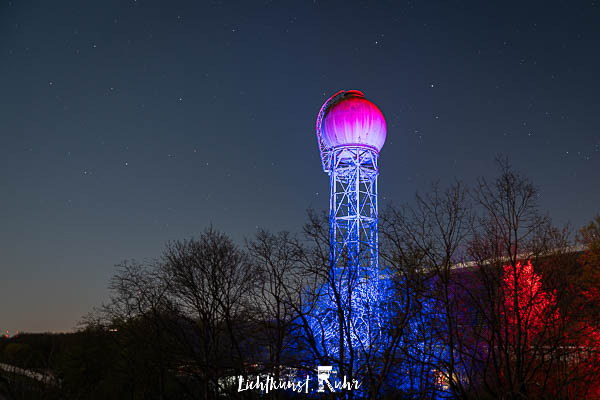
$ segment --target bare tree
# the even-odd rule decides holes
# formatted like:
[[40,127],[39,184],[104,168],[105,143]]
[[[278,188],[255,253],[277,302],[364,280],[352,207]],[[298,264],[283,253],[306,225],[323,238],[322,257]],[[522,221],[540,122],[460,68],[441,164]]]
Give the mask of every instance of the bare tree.
[[471,267],[470,275],[475,281],[468,292],[470,298],[469,307],[486,328],[470,333],[480,347],[472,346],[472,356],[478,366],[473,377],[480,395],[507,398],[544,398],[550,396],[569,397],[569,390],[578,377],[574,373],[576,369],[569,366],[579,350],[565,340],[569,319],[565,299],[568,294],[566,282],[568,277],[565,273],[573,264],[564,253],[569,247],[568,230],[559,230],[552,225],[548,217],[539,211],[537,190],[530,180],[513,170],[506,160],[499,160],[500,174],[492,183],[481,177],[474,192],[474,200],[481,209],[477,231],[470,245],[469,254],[475,265]]
[[[125,374],[130,375],[131,387],[132,391],[154,390],[155,385],[147,384],[134,384],[140,379],[158,379],[158,390],[156,394],[159,399],[166,398],[166,377],[169,369],[173,367],[168,340],[165,330],[166,317],[170,310],[167,288],[160,274],[157,263],[142,264],[135,261],[124,261],[116,266],[118,271],[113,277],[109,287],[112,293],[110,302],[102,307],[95,313],[89,315],[87,319],[87,326],[99,326],[112,332],[119,333],[113,337],[118,340],[124,355],[132,355],[123,357],[125,364]],[[144,368],[146,377],[138,373],[140,360],[148,365]],[[151,370],[156,372],[147,373]]]
[[[256,276],[245,254],[225,235],[209,227],[199,238],[169,243],[163,255],[161,272],[167,285],[170,298],[177,310],[181,325],[176,335],[181,351],[179,356],[183,362],[181,370],[199,379],[203,386],[204,398],[208,399],[227,389],[225,384],[227,377],[243,374],[246,362],[251,359],[252,344],[247,341],[249,337],[246,333],[249,328],[245,314],[249,309],[249,303]],[[235,395],[234,391],[229,394]]]
[[[268,350],[268,363],[266,367],[267,371],[272,372],[276,380],[280,379],[282,367],[297,367],[296,353],[298,349],[294,327],[299,314],[299,306],[304,287],[303,271],[301,260],[304,255],[304,251],[301,243],[287,232],[275,234],[262,230],[256,234],[254,239],[247,244],[253,268],[257,275],[256,284],[252,298],[252,303],[255,312],[254,319],[259,328],[260,344]],[[278,391],[271,394],[275,399],[278,395]]]
[[447,189],[442,191],[436,183],[428,194],[416,196],[414,206],[399,208],[390,207],[382,217],[383,225],[382,233],[386,243],[384,257],[393,268],[395,274],[405,276],[406,291],[411,293],[413,300],[419,306],[413,313],[410,325],[410,334],[417,339],[409,344],[424,350],[417,352],[408,348],[407,353],[410,357],[410,386],[414,396],[423,398],[436,397],[441,385],[434,385],[433,381],[442,381],[456,397],[464,396],[466,391],[463,380],[459,378],[469,366],[462,354],[461,342],[458,338],[461,328],[458,316],[461,312],[461,305],[457,294],[454,267],[462,261],[466,243],[471,234],[473,226],[473,217],[465,186],[459,181]]

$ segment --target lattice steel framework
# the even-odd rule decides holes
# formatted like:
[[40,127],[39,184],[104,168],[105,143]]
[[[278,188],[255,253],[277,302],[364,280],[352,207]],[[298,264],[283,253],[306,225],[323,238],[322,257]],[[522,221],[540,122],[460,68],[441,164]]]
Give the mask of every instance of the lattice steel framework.
[[363,146],[348,146],[334,149],[331,153],[330,186],[330,231],[332,247],[331,252],[332,265],[339,266],[340,263],[347,264],[349,268],[356,270],[357,278],[369,276],[368,270],[377,269],[378,249],[378,206],[377,202],[378,154],[376,150]]
[[[381,291],[379,287],[378,248],[377,228],[378,224],[377,186],[378,170],[377,166],[378,154],[376,150],[363,146],[350,146],[331,149],[330,180],[330,213],[329,217],[331,248],[330,258],[331,262],[330,279],[326,303],[329,307],[325,320],[331,322],[324,335],[331,354],[339,358],[340,334],[343,338],[343,345],[347,350],[350,345],[355,350],[368,349],[380,333],[380,319],[377,311],[379,307]],[[340,324],[339,317],[339,307],[344,317],[344,322]]]

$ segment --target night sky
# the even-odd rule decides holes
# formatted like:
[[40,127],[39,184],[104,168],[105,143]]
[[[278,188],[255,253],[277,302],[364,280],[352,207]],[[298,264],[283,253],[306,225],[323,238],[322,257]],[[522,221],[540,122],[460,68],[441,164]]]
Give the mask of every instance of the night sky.
[[14,1],[0,5],[0,330],[61,331],[72,329],[83,315],[108,299],[107,285],[117,263],[125,259],[149,260],[160,255],[166,241],[196,236],[211,223],[241,244],[259,228],[299,232],[309,207],[321,209],[328,207],[328,177],[322,172],[314,130],[315,118],[324,100],[340,89],[358,89],[381,108],[388,122],[388,138],[380,157],[380,203],[404,203],[435,180],[444,185],[459,177],[470,184],[479,175],[494,177],[496,154],[509,155],[515,168],[529,176],[541,189],[540,203],[558,223],[580,227],[600,211],[600,2],[473,2],[197,1]]

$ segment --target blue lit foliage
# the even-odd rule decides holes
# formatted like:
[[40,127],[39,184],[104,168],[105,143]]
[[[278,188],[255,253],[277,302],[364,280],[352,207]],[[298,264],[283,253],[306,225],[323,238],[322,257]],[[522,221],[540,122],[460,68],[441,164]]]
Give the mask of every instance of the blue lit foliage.
[[380,281],[376,271],[372,271],[373,275],[353,281],[349,279],[342,279],[331,281],[322,287],[315,309],[309,319],[312,331],[321,351],[328,359],[336,363],[342,362],[349,363],[353,362],[360,363],[357,359],[363,357],[365,353],[372,351],[373,346],[380,345],[385,338],[384,327],[389,324],[385,310],[385,288],[381,285],[386,281]]
[[[309,319],[311,329],[319,346],[319,350],[339,371],[340,363],[344,363],[345,371],[352,367],[353,374],[363,382],[363,390],[368,390],[370,378],[368,373],[375,374],[375,378],[386,375],[380,391],[384,393],[401,393],[408,398],[444,398],[449,396],[443,368],[448,358],[448,350],[436,333],[445,322],[439,306],[435,300],[413,290],[408,282],[403,280],[394,282],[388,275],[378,270],[378,277],[373,276],[370,285],[358,281],[354,288],[339,286],[341,294],[327,285],[323,286],[317,305]],[[342,305],[342,313],[339,312],[338,304]]]
[[409,285],[405,285],[404,289],[410,300],[410,306],[406,311],[407,315],[406,324],[401,342],[401,348],[404,359],[398,361],[392,377],[395,381],[395,387],[401,390],[407,397],[430,398],[435,399],[449,397],[449,389],[447,385],[446,372],[443,367],[448,361],[448,350],[439,334],[441,328],[445,323],[444,313],[441,312],[440,304],[434,299],[428,296],[428,292],[418,293],[411,289]]

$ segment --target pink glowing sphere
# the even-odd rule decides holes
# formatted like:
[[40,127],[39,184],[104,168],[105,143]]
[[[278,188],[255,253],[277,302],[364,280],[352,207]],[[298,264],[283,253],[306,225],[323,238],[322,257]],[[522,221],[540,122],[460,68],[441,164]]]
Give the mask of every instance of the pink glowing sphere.
[[383,115],[377,106],[365,98],[362,92],[355,90],[348,90],[338,100],[327,106],[321,127],[322,137],[325,144],[331,148],[354,145],[361,146],[368,146],[380,151],[385,142],[386,136],[386,123]]

